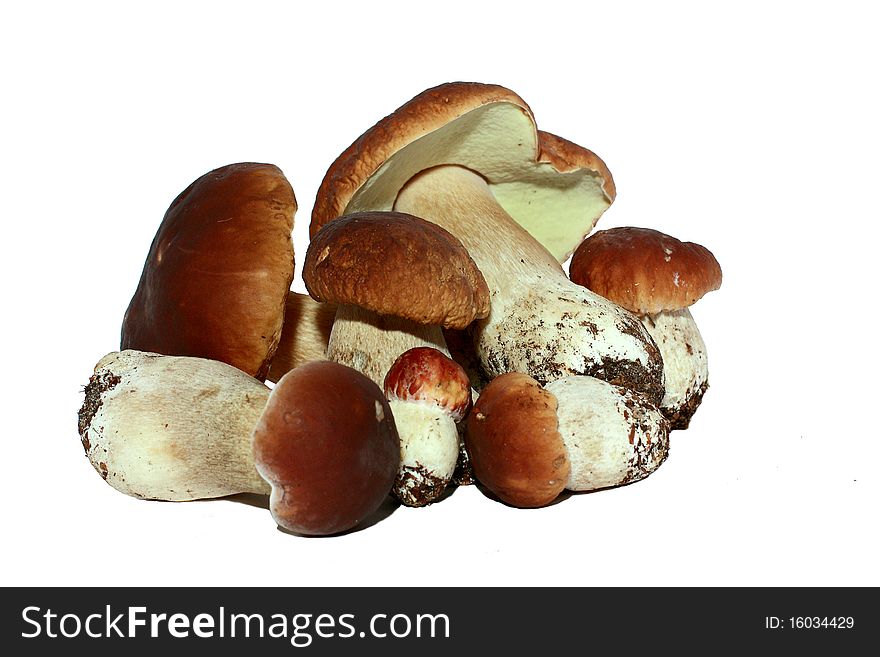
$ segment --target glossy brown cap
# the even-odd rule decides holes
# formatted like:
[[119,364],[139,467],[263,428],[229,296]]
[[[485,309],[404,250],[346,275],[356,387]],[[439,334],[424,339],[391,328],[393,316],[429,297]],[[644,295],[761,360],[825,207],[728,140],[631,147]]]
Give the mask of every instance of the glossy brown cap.
[[200,177],[175,199],[167,211],[150,248],[138,286],[122,323],[121,348],[173,355],[201,357],[226,362],[257,378],[264,379],[281,334],[286,300],[294,272],[294,258],[291,234],[297,204],[291,187],[279,168],[269,164],[243,163],[225,166]]
[[466,444],[476,478],[503,501],[513,506],[527,508],[544,506],[553,501],[564,488],[570,474],[570,465],[564,443],[558,429],[557,402],[554,396],[528,375],[520,373],[507,373],[496,378],[482,391],[467,420]]
[[319,301],[360,306],[381,315],[397,316],[421,324],[461,328],[489,313],[489,291],[483,276],[459,240],[437,225],[408,214],[393,212],[366,212],[348,215],[325,226],[311,241],[304,264],[303,280],[311,296]]
[[398,470],[400,455],[399,439],[390,408],[378,386],[356,370],[330,361],[319,361],[305,364],[287,373],[275,386],[253,436],[254,459],[258,472],[272,487],[270,506],[273,517],[280,526],[294,532],[310,535],[329,535],[349,530],[375,512],[389,494]]
[[[524,100],[514,92],[500,85],[466,82],[449,82],[423,91],[367,130],[344,151],[329,168],[319,188],[312,213],[310,234],[313,238],[324,225],[340,216],[360,211],[391,210],[396,193],[416,174],[435,165],[454,164],[469,168],[485,178],[502,207],[563,262],[615,198],[615,184],[605,163],[594,152],[549,133],[537,130],[534,114]],[[566,200],[559,200],[574,188],[580,189],[579,177],[586,173],[592,183]],[[509,116],[500,122],[492,112],[504,107]],[[553,206],[552,221],[547,221],[546,206]],[[407,148],[407,155],[389,163],[396,155]],[[569,208],[563,217],[558,213],[563,206]],[[510,118],[516,125],[503,125]],[[592,205],[583,201],[590,197]]]
[[639,315],[678,310],[690,306],[708,292],[720,288],[723,276],[720,266],[712,253],[700,244],[684,242],[656,230],[641,228],[623,227],[596,232],[585,240],[574,253],[570,267],[571,280]]

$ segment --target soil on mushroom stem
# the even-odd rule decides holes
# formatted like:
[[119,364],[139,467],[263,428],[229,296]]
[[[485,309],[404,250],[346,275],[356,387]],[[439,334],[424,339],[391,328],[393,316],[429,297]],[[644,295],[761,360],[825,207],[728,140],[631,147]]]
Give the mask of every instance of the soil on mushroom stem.
[[90,446],[87,436],[88,430],[95,415],[103,404],[102,395],[112,389],[122,381],[121,377],[110,372],[103,372],[91,376],[84,392],[84,401],[78,413],[78,430],[87,454]]

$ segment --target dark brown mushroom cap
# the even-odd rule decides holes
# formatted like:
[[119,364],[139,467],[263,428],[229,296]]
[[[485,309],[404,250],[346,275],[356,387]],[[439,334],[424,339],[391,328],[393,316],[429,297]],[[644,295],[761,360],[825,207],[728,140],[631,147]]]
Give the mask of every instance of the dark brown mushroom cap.
[[175,199],[167,211],[150,248],[139,283],[122,323],[121,348],[172,355],[201,357],[225,362],[263,380],[281,335],[286,298],[295,271],[291,233],[297,205],[292,188],[278,167],[268,164],[242,163],[225,166],[200,177]]
[[[563,263],[615,198],[615,185],[607,166],[595,153],[569,141],[537,129],[531,108],[515,92],[498,85],[467,82],[450,82],[425,90],[367,130],[338,157],[328,170],[317,193],[309,232],[313,238],[324,225],[343,215],[361,211],[390,210],[398,191],[419,171],[438,165],[453,164],[469,168],[484,177],[503,208]],[[509,125],[510,115],[501,120],[488,114],[502,107],[519,119]],[[388,162],[405,149],[408,154],[389,166]]]
[[530,508],[543,506],[553,501],[565,487],[570,473],[570,464],[562,437],[558,430],[557,399],[527,374],[507,373],[496,378],[484,388],[468,417],[466,443],[474,473],[481,482],[503,501],[514,506]]
[[641,315],[682,309],[691,305],[708,292],[720,288],[722,280],[721,268],[711,252],[699,244],[684,242],[656,230],[631,227],[623,227],[596,232],[585,240],[574,253],[570,267],[571,280],[633,312]]
[[461,328],[489,313],[489,291],[483,276],[459,240],[439,226],[408,214],[393,212],[367,212],[348,215],[328,224],[312,239],[304,263],[303,278],[310,295],[319,301],[357,305],[382,315],[392,315],[422,324]]
[[291,370],[277,383],[270,396],[265,410],[254,431],[253,446],[255,463],[260,475],[273,487],[270,503],[272,515],[279,525],[291,531],[311,535],[328,535],[351,529],[376,511],[391,491],[399,467],[400,445],[391,410],[380,388],[372,381],[355,370],[330,361],[315,361]]

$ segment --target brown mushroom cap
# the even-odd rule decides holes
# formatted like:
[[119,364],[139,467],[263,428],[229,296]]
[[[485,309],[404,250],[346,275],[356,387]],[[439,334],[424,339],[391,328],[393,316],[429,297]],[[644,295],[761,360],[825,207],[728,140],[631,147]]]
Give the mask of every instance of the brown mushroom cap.
[[721,269],[712,252],[699,244],[684,242],[655,230],[642,228],[622,227],[597,232],[586,239],[578,248],[573,256],[570,267],[571,280],[633,312],[642,315],[682,309],[693,304],[705,294],[720,287],[722,279]]
[[357,305],[379,314],[397,316],[422,324],[461,328],[489,313],[489,292],[484,278],[458,239],[439,226],[411,215],[393,212],[372,212],[348,215],[329,224],[313,237],[304,262],[303,278],[310,295],[319,301]]
[[604,162],[591,151],[549,133],[538,131],[530,108],[517,94],[499,85],[453,82],[425,90],[365,132],[334,161],[320,186],[313,210],[310,232],[313,237],[327,223],[343,215],[361,211],[391,210],[398,192],[416,173],[439,164],[456,164],[473,170],[485,178],[499,204],[562,263],[615,198],[614,182]]
[[378,386],[356,370],[330,361],[315,361],[290,371],[275,386],[253,436],[254,459],[258,472],[273,487],[270,504],[273,517],[280,526],[302,534],[327,535],[351,529],[378,509],[390,492],[397,473],[400,456],[399,439],[390,408]]
[[286,300],[294,272],[294,256],[291,238],[296,202],[292,188],[278,167],[269,164],[243,163],[224,166],[200,177],[175,199],[167,211],[150,248],[139,283],[122,323],[121,348],[173,355],[201,357],[225,362],[263,380],[280,337]]
[[543,506],[553,501],[565,487],[570,473],[570,465],[564,443],[558,429],[556,398],[528,375],[519,373],[508,373],[495,378],[482,392],[467,419],[466,445],[476,478],[503,501],[514,506],[530,508]]

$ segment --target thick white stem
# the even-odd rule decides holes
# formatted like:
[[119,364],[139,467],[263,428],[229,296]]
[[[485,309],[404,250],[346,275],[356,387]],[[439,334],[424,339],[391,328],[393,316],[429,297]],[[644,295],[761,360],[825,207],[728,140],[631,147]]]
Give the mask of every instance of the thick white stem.
[[394,495],[408,506],[423,506],[435,501],[440,497],[452,478],[459,455],[459,436],[455,422],[446,410],[430,402],[392,399],[389,403],[393,413],[401,444],[401,462],[393,490]]
[[382,316],[357,306],[343,304],[338,306],[336,318],[330,336],[327,353],[329,359],[356,369],[383,387],[384,378],[394,361],[404,352],[415,347],[432,347],[450,356],[440,327],[423,325],[393,316]]
[[275,383],[287,372],[307,362],[327,359],[326,352],[329,338],[337,309],[336,304],[319,302],[306,295],[290,291],[288,295],[285,311],[285,318],[279,343],[271,362],[269,373],[267,378]]
[[255,379],[227,364],[199,358],[165,356],[129,350],[108,354],[98,364],[85,391],[85,401],[79,415],[80,436],[90,462],[107,483],[123,493],[139,498],[179,501],[218,497],[241,493],[269,494],[270,487],[257,472],[252,455],[251,436],[269,397],[270,390]]
[[575,491],[587,491],[627,484],[647,477],[665,461],[669,448],[668,425],[661,412],[642,397],[592,377],[572,376],[547,384],[546,389],[556,397],[559,430],[567,450],[571,469],[566,488]]
[[642,320],[661,352],[664,364],[665,394],[660,407],[669,420],[673,429],[686,429],[691,418],[701,403],[703,395],[708,387],[708,371],[706,347],[698,328],[689,310],[685,308],[677,311],[669,311],[646,317]]
[[574,374],[587,374],[645,393],[653,402],[659,402],[663,394],[662,361],[656,345],[635,315],[569,280],[555,258],[511,218],[497,202],[485,181],[477,174],[461,167],[448,165],[430,169],[413,178],[398,195],[394,210],[411,213],[438,224],[456,236],[467,249],[486,279],[491,295],[491,311],[489,317],[478,322],[474,331],[475,347],[483,368],[490,378],[511,370],[526,373],[543,383]]

